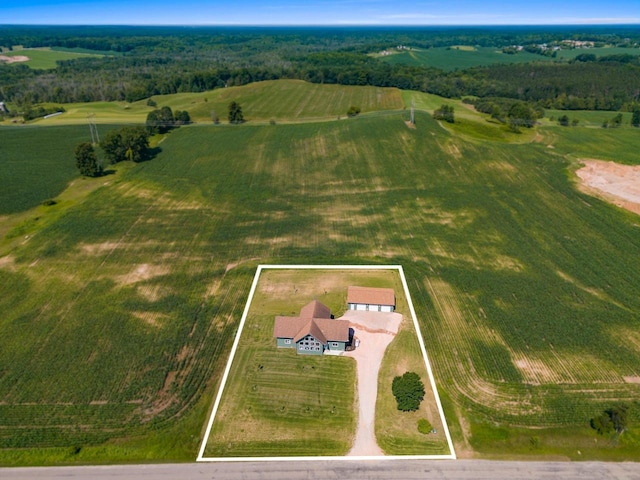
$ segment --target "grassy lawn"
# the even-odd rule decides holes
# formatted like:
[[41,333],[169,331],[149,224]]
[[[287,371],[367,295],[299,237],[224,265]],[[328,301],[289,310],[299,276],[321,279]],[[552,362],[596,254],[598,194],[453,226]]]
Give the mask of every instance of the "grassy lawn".
[[[387,455],[445,455],[450,454],[437,406],[434,393],[430,386],[429,379],[413,324],[410,317],[405,317],[401,329],[386,351],[380,372],[376,410],[376,435],[378,443]],[[418,411],[412,412],[402,412],[397,409],[397,403],[391,391],[391,385],[395,376],[402,376],[407,371],[416,372],[425,386],[426,393]],[[422,418],[428,419],[437,432],[424,435],[417,430],[417,421]],[[425,341],[430,341],[427,334]]]
[[219,412],[204,455],[213,457],[264,456],[342,455],[350,448],[356,420],[354,411],[355,391],[355,362],[347,357],[298,356],[294,350],[277,350],[272,336],[274,316],[270,315],[249,316],[246,326],[247,331],[241,340]]
[[[584,436],[601,445],[600,437],[588,429],[589,419],[620,400],[633,404],[630,431],[622,437],[614,455],[638,460],[638,449],[623,446],[637,436],[640,414],[637,386],[624,378],[640,376],[639,320],[640,248],[637,217],[577,191],[570,174],[573,159],[585,156],[637,163],[637,130],[544,126],[529,135],[485,141],[488,132],[441,126],[426,113],[418,112],[416,129],[405,126],[406,111],[334,122],[231,127],[197,126],[179,129],[167,136],[156,159],[116,171],[105,186],[92,190],[49,222],[26,225],[30,238],[10,245],[0,258],[0,448],[0,463],[95,462],[128,456],[128,460],[193,460],[216,384],[219,380],[257,263],[370,263],[403,265],[448,418],[462,417],[452,430],[457,445],[467,445],[480,454],[494,455],[493,434],[482,435],[489,424],[525,437],[533,430],[540,446],[556,442],[552,454],[574,459],[576,449],[553,438]],[[16,176],[2,180],[24,186],[24,195],[38,199],[27,205],[7,197],[9,209],[0,222],[13,222],[22,209],[58,194],[71,179],[70,169],[45,196],[35,171],[57,176],[50,151],[55,140],[74,131],[42,128],[6,150],[30,160],[30,166],[15,165]],[[593,449],[589,458],[613,458],[612,446]],[[2,150],[10,131],[0,128]],[[444,100],[427,97],[426,103],[441,104]],[[344,440],[330,448],[344,450]],[[78,445],[80,455],[66,455]],[[336,371],[350,367],[335,362]]]

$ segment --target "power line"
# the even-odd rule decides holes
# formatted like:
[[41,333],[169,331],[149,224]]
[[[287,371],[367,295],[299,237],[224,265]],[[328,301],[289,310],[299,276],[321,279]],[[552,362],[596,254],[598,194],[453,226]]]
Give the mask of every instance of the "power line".
[[99,135],[95,120],[95,113],[92,113],[87,115],[87,119],[89,126],[92,140],[92,144],[95,145],[99,143],[100,142]]

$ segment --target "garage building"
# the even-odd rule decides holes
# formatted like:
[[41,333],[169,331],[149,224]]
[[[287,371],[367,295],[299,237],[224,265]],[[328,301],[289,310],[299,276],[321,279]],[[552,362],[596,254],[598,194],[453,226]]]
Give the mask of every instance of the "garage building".
[[395,309],[395,294],[393,289],[387,288],[378,288],[354,286],[348,287],[347,301],[349,310],[388,312],[393,312]]

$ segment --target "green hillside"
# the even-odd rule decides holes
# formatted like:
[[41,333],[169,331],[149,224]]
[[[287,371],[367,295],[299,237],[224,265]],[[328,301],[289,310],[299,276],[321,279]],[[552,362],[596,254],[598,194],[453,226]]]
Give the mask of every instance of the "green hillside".
[[[245,119],[249,122],[265,123],[274,120],[281,122],[294,122],[324,119],[335,119],[339,116],[345,117],[348,109],[352,105],[360,107],[363,113],[384,110],[396,110],[404,107],[401,92],[394,88],[365,87],[313,84],[296,80],[281,80],[260,82],[239,87],[232,87],[199,93],[185,93],[152,97],[159,107],[168,106],[175,110],[187,110],[194,122],[212,124],[212,112],[216,113],[222,123],[227,123],[228,106],[230,102],[235,101],[241,104]],[[103,102],[64,104],[66,112],[62,115],[38,121],[39,125],[57,125],[87,122],[87,115],[94,114],[96,123],[144,123],[147,115],[154,108],[147,105],[147,99],[131,104],[123,102]]]

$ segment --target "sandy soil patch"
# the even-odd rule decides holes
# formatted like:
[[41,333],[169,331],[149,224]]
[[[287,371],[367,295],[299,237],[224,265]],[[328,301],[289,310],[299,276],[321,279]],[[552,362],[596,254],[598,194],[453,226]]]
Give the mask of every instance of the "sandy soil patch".
[[625,376],[623,378],[626,383],[640,384],[640,376]]
[[2,257],[0,257],[0,268],[7,268],[12,269],[14,266],[15,261],[13,256],[9,255]]
[[132,284],[140,281],[152,279],[152,278],[168,274],[170,271],[168,267],[160,265],[140,264],[135,267],[130,273],[123,275],[117,277],[118,283],[126,285]]
[[348,320],[355,331],[355,337],[360,341],[358,349],[344,354],[355,359],[357,363],[357,384],[359,409],[358,416],[358,424],[354,444],[348,455],[355,456],[383,456],[384,452],[378,446],[375,436],[375,408],[377,396],[379,369],[386,349],[397,333],[403,317],[397,313],[387,313],[356,311],[347,311],[342,318]]
[[165,314],[159,312],[147,311],[132,311],[131,314],[135,317],[143,321],[150,326],[158,328],[161,327],[165,320],[169,318],[169,316]]
[[30,58],[26,56],[19,55],[13,56],[0,55],[0,62],[6,63],[8,64],[22,62],[26,62],[30,60]]
[[617,163],[597,160],[583,160],[584,166],[575,172],[581,180],[583,186],[586,187],[588,193],[593,193],[588,190],[594,190],[607,200],[622,208],[626,209],[640,215],[640,166],[632,166],[616,164]]

